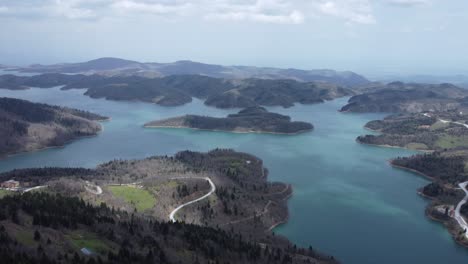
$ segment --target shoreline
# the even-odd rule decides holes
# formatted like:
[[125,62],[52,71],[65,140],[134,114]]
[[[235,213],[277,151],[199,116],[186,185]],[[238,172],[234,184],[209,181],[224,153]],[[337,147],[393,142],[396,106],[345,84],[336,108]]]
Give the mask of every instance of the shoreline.
[[225,130],[215,129],[209,129],[195,128],[184,126],[171,126],[149,125],[143,125],[144,128],[161,129],[188,129],[201,131],[222,132],[241,134],[262,134],[283,135],[296,135],[305,133],[313,131],[313,127],[312,129],[302,130],[292,133],[271,132],[265,131],[255,131],[251,130],[247,131]]
[[403,170],[408,171],[423,177],[433,182],[435,181],[434,177],[432,177],[417,170],[409,168],[402,166],[396,165],[391,162],[393,162],[393,158],[392,160],[389,160],[388,162],[392,167]]
[[[450,225],[449,222],[456,219],[452,218],[448,220],[437,219],[429,213],[429,210],[432,210],[434,206],[434,202],[441,201],[435,197],[431,197],[426,195],[419,189],[416,193],[420,196],[431,201],[427,206],[426,204],[425,212],[425,216],[432,221],[434,221],[443,224],[452,237],[453,240],[459,245],[463,246],[464,248],[468,248],[468,244],[461,241],[457,239],[458,237],[457,229]],[[405,167],[392,164],[392,161],[389,161],[389,163],[392,167],[410,172],[418,175],[430,180],[431,182],[435,182],[435,179],[432,177],[419,171]]]
[[375,144],[362,142],[357,139],[359,138],[356,138],[355,141],[360,144],[370,146],[386,148],[401,149],[415,151],[419,152],[428,153],[434,152],[434,150],[428,150],[416,149],[406,148],[408,147],[395,146],[383,144]]
[[[8,153],[1,155],[0,156],[0,161],[3,160],[19,155],[22,155],[36,152],[43,151],[49,149],[62,148],[69,144],[73,143],[74,141],[78,141],[84,139],[98,136],[100,134],[105,130],[103,125],[99,124],[101,128],[100,129],[95,135],[80,136],[65,141],[63,144],[59,145],[46,146],[29,150],[26,150],[18,152],[12,153]],[[111,120],[111,118],[110,118],[99,121],[95,121],[98,122],[106,122]]]

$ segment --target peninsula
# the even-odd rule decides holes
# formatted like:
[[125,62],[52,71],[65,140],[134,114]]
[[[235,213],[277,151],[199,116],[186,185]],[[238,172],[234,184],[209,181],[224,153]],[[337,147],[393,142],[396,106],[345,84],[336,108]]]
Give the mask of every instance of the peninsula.
[[468,171],[466,165],[468,161],[468,126],[466,122],[468,115],[457,111],[400,114],[389,116],[382,120],[377,120],[367,123],[365,127],[378,133],[377,135],[358,136],[357,141],[366,144],[393,147],[399,147],[426,151],[426,153],[405,157],[399,157],[390,161],[391,165],[397,168],[408,170],[430,179],[431,183],[420,189],[419,194],[432,200],[426,211],[427,216],[434,220],[441,222],[446,226],[456,241],[468,248],[467,224],[468,212],[466,184],[468,184]]
[[287,134],[296,134],[309,131],[313,129],[313,125],[305,122],[291,121],[290,117],[275,113],[268,112],[264,107],[251,107],[240,111],[236,114],[231,114],[223,118],[210,117],[206,116],[188,115],[150,122],[144,125],[145,127],[154,128],[187,128],[218,131],[224,131],[244,133],[264,133]]
[[375,145],[399,147],[420,150],[440,150],[464,147],[468,147],[468,127],[465,123],[468,119],[468,115],[455,111],[449,111],[445,112],[416,113],[391,115],[382,120],[376,120],[368,122],[364,127],[380,133],[376,135],[358,136],[357,141],[361,143]]
[[61,146],[67,142],[82,137],[96,135],[102,128],[98,121],[102,121],[107,119],[107,117],[85,111],[69,108],[29,102],[24,100],[9,98],[0,98],[0,157],[21,152],[32,151],[48,147]]
[[146,158],[142,160],[115,160],[100,165],[93,169],[77,168],[42,168],[20,169],[0,174],[0,181],[5,182],[13,179],[20,185],[0,200],[0,255],[10,262],[35,263],[40,259],[48,259],[49,263],[63,259],[75,259],[74,263],[192,263],[195,258],[200,263],[251,263],[268,264],[292,263],[302,264],[313,263],[330,264],[337,263],[332,257],[321,254],[313,249],[296,247],[284,237],[274,235],[271,229],[288,219],[287,198],[293,193],[289,184],[267,181],[267,171],[263,166],[263,161],[254,156],[229,150],[217,149],[206,153],[183,151],[172,157],[163,156]]
[[379,85],[367,87],[363,93],[354,96],[349,99],[348,104],[342,107],[341,112],[364,112],[413,113],[435,111],[446,111],[466,108],[468,106],[466,98],[468,97],[468,90],[449,84],[425,84],[411,83],[393,82],[385,85]]

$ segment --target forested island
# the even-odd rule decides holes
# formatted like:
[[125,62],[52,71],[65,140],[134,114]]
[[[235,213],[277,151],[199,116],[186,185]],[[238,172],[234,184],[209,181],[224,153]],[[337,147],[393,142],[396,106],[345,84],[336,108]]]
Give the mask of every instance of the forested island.
[[[321,254],[310,247],[306,249],[297,247],[284,238],[273,234],[272,228],[286,221],[288,216],[286,199],[292,194],[291,185],[267,182],[267,172],[261,160],[251,155],[227,150],[218,149],[205,153],[183,151],[172,157],[164,156],[152,157],[141,160],[115,160],[99,165],[95,169],[75,168],[42,168],[20,169],[0,174],[0,181],[14,179],[20,183],[18,191],[25,193],[21,195],[12,192],[0,199],[0,257],[9,263],[210,263],[337,263],[332,257]],[[177,212],[174,223],[168,221],[177,206],[196,199],[208,193],[207,198],[188,205]],[[43,188],[32,190],[36,185]]]
[[440,111],[459,110],[466,109],[467,103],[468,90],[449,84],[423,84],[411,83],[394,82],[384,85],[379,85],[367,87],[361,94],[353,96],[349,99],[348,104],[342,107],[341,112],[363,112],[412,113],[435,111]]
[[29,102],[24,100],[9,98],[0,98],[0,157],[10,154],[41,149],[46,147],[61,146],[71,140],[81,137],[96,135],[102,128],[98,121],[106,120],[107,117],[85,111],[69,108]]
[[231,114],[223,118],[210,117],[206,116],[188,115],[150,122],[144,125],[145,127],[154,128],[187,128],[207,130],[236,132],[247,133],[255,132],[262,133],[289,134],[296,134],[306,132],[313,129],[313,125],[305,122],[292,121],[289,116],[268,112],[264,107],[251,107],[240,111],[236,114]]
[[226,79],[197,75],[175,75],[158,78],[147,78],[136,76],[118,76],[110,77],[99,75],[72,75],[52,73],[28,77],[11,75],[0,76],[0,88],[7,89],[26,89],[30,87],[48,88],[60,86],[64,89],[87,89],[85,94],[93,98],[104,98],[112,100],[141,101],[166,106],[178,106],[191,102],[193,98],[205,100],[205,104],[219,108],[243,108],[255,106],[276,106],[291,107],[296,103],[307,104],[318,103],[340,97],[354,95],[353,91],[338,85],[321,82],[301,82],[293,80],[255,79]]

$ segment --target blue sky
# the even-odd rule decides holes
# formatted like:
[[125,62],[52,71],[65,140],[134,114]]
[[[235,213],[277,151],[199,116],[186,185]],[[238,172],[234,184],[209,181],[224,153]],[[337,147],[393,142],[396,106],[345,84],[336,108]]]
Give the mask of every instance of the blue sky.
[[202,0],[14,0],[10,1],[0,0],[0,64],[17,64],[74,62],[109,56],[146,61],[166,62],[187,59],[209,63],[303,68],[307,69],[324,68],[351,70],[365,74],[399,73],[404,74],[426,73],[431,74],[468,74],[468,0]]

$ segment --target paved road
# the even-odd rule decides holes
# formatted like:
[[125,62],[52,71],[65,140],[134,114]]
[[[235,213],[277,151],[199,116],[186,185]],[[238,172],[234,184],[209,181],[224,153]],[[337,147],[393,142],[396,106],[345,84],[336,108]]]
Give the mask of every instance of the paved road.
[[[86,180],[85,188],[87,191],[93,194],[98,195],[102,194],[102,192],[103,192],[101,187],[97,185],[95,185],[87,181]],[[89,187],[93,187],[97,190],[94,190],[91,188]]]
[[44,186],[38,186],[30,188],[24,189],[22,192],[24,193],[39,189],[41,189],[49,186],[45,185],[42,185]]
[[210,191],[208,193],[201,197],[183,204],[179,206],[170,213],[169,217],[171,222],[176,222],[175,218],[174,218],[176,213],[181,209],[184,207],[202,200],[207,198],[208,197],[216,191],[216,187],[210,178],[206,177],[202,178],[188,177],[181,177],[179,178],[172,178],[175,179],[203,179],[208,181],[211,187]]
[[[455,214],[454,218],[456,219],[459,224],[461,228],[468,231],[468,224],[461,214],[460,215],[460,210],[464,203],[465,204],[467,202],[468,198],[468,191],[466,188],[467,184],[468,186],[468,181],[466,182],[460,183],[459,186],[465,193],[466,194],[464,198],[458,203],[455,210]],[[468,232],[466,232],[465,235],[468,239]]]

